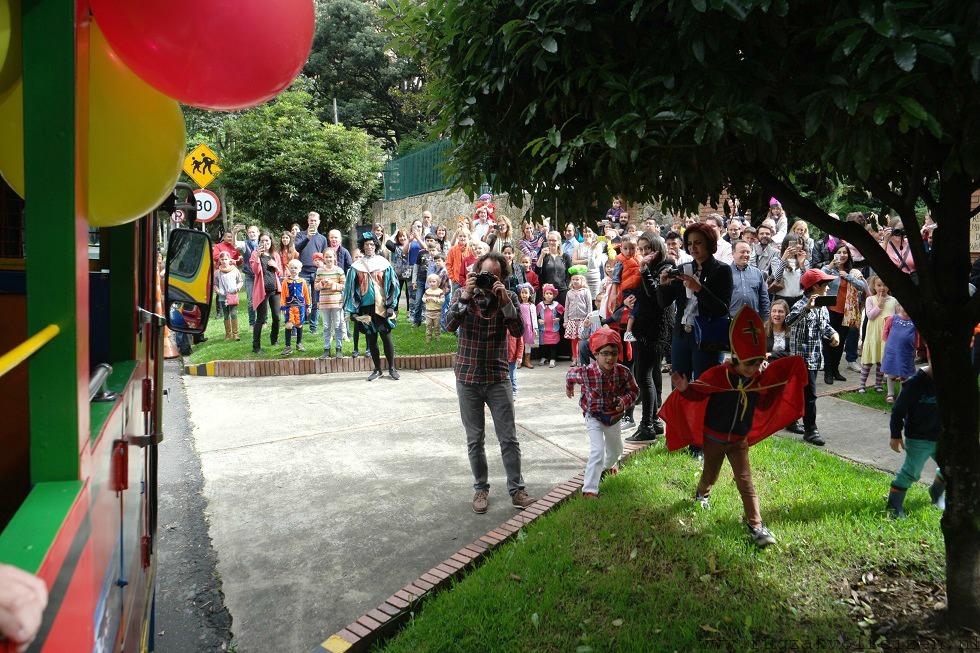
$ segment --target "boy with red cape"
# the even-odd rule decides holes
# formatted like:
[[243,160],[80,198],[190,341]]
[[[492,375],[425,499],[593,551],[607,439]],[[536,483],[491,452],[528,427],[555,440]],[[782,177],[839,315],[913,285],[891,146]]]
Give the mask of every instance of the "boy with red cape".
[[762,522],[757,494],[753,485],[748,455],[749,447],[800,418],[804,409],[803,389],[808,382],[806,365],[800,356],[783,357],[766,363],[766,338],[763,322],[757,312],[744,305],[731,322],[729,334],[732,354],[731,361],[708,369],[692,383],[676,372],[670,376],[676,390],[668,397],[659,414],[666,424],[666,439],[668,450],[672,451],[694,444],[704,449],[704,468],[694,497],[704,509],[708,508],[711,488],[716,483],[725,457],[729,460],[743,504],[746,523],[753,542],[761,548],[775,543],[775,538]]

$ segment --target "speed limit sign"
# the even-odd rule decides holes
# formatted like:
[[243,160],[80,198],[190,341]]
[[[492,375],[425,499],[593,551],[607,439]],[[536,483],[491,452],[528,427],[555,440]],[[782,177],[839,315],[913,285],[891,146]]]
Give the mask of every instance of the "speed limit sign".
[[212,191],[205,189],[199,189],[194,192],[197,213],[196,222],[203,223],[208,223],[214,220],[220,212],[221,206],[218,196]]

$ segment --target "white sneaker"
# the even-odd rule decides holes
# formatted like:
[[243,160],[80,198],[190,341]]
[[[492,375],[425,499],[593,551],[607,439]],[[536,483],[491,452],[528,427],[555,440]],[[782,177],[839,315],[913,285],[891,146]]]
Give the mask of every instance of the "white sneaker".
[[555,360],[551,360],[548,365],[549,368],[555,368],[556,365],[556,361]]
[[540,365],[543,366],[548,362],[546,358],[542,358],[540,362]]
[[631,331],[627,331],[622,338],[623,342],[634,342],[637,340],[636,339]]
[[860,364],[855,361],[847,363],[846,367],[850,370],[859,373],[861,372],[861,368]]

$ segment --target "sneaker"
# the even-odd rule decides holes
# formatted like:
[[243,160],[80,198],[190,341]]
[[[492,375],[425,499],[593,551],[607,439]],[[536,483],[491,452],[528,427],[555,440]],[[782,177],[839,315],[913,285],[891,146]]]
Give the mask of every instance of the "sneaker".
[[331,351],[325,350],[318,358],[318,359],[323,360],[325,360],[333,358],[333,355]]
[[394,380],[398,380],[400,379],[400,375],[397,370],[393,367],[389,369],[389,376]]
[[285,346],[280,355],[284,357],[286,356],[290,356],[293,352],[292,347],[290,346]]
[[624,442],[631,443],[644,443],[656,441],[657,435],[650,429],[645,426],[641,426],[633,435],[624,439]]
[[796,421],[791,424],[787,426],[784,430],[795,434],[804,435],[805,431],[799,422],[800,421]]
[[874,387],[874,391],[877,393],[882,393],[883,391],[883,387],[879,385],[875,385]]
[[[259,347],[253,347],[252,352],[254,354],[258,354],[263,353],[263,350]],[[189,355],[190,353],[189,351],[188,354],[184,354],[181,351],[182,355]]]
[[375,369],[369,376],[366,381],[373,381],[382,376],[382,372],[378,369]]
[[839,372],[835,372],[833,378],[838,381],[847,381],[847,377],[846,377],[838,371]]
[[338,348],[335,354],[335,358],[339,359],[343,357],[342,349]]
[[760,524],[757,528],[747,525],[751,537],[755,545],[760,548],[764,548],[777,542],[772,534],[764,524]]
[[846,366],[849,370],[859,373],[861,372],[861,366],[855,361],[853,362],[848,362]]
[[472,508],[475,513],[480,514],[486,513],[488,509],[488,491],[484,490],[477,490],[474,495],[472,502]]
[[703,450],[699,448],[689,444],[688,451],[689,455],[696,461],[703,461],[704,457]]
[[600,482],[608,476],[612,476],[618,474],[618,467],[610,467],[612,468],[607,468],[602,471],[600,475]]
[[305,352],[305,346],[301,343],[297,343],[296,348],[297,350],[301,352]]
[[708,495],[701,495],[696,493],[694,499],[699,505],[702,510],[706,510],[710,508],[710,501]]
[[513,507],[522,509],[526,508],[534,503],[535,499],[529,496],[525,490],[522,489],[515,492],[511,497]]
[[352,358],[358,358],[360,355],[360,353],[355,349],[352,354]]
[[623,339],[622,337],[623,342],[636,342],[636,338],[635,337],[631,331],[626,331],[624,334]]
[[804,434],[803,439],[806,442],[815,446],[824,446],[825,442],[822,438],[820,434],[818,429],[815,428],[810,431]]
[[634,418],[627,414],[622,417],[622,422],[623,428],[632,428],[636,426],[635,423]]
[[556,360],[553,359],[548,363],[548,367],[551,368],[555,368],[556,366]]
[[546,358],[542,358],[540,362],[541,367],[542,366],[546,365],[548,361]]
[[596,492],[583,492],[582,491],[581,496],[586,499],[592,499],[594,500],[599,498],[599,494]]
[[858,394],[866,394],[866,388],[864,387],[860,387],[857,391]]
[[665,434],[665,423],[661,419],[657,419],[653,421],[652,430],[653,434],[657,436]]

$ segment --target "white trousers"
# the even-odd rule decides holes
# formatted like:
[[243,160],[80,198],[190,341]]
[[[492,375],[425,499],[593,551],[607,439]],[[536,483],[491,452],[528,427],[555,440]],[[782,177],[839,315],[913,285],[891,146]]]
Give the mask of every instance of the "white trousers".
[[590,440],[590,452],[586,467],[582,492],[592,492],[597,493],[601,476],[603,470],[616,465],[623,451],[623,445],[621,435],[621,421],[608,426],[588,414],[585,419],[587,433]]

